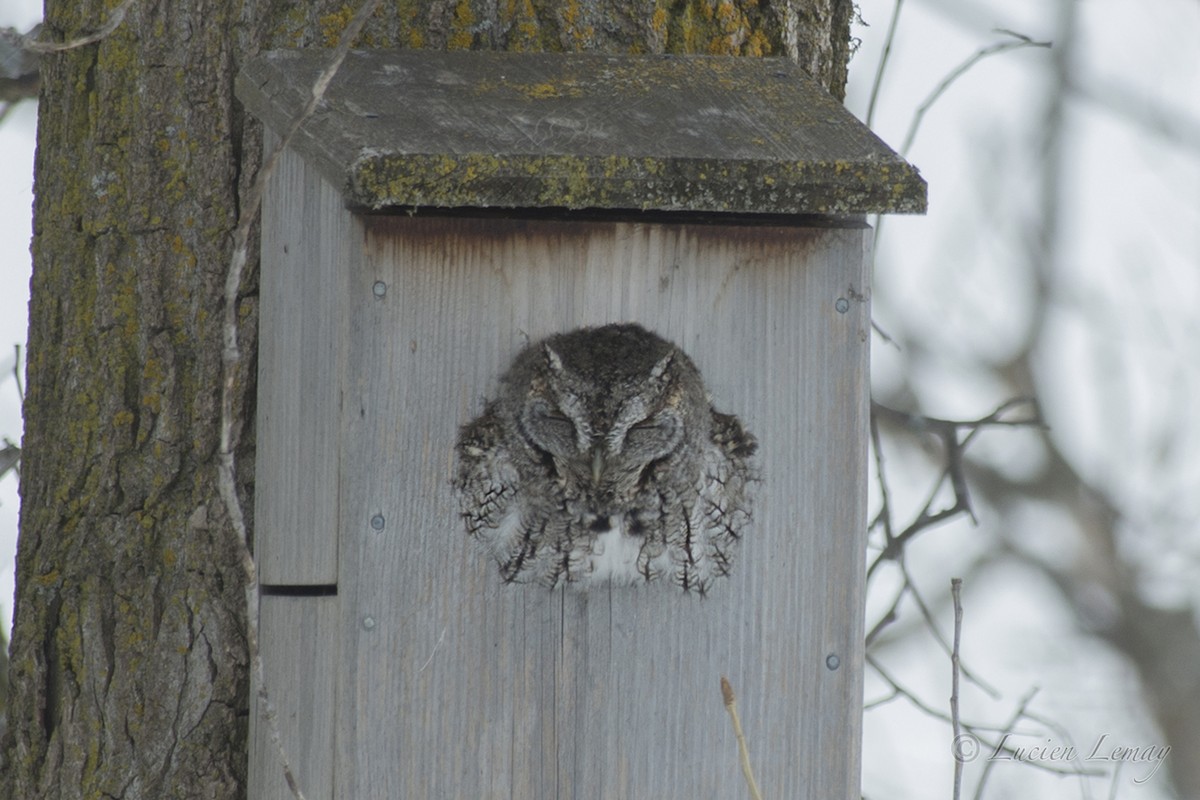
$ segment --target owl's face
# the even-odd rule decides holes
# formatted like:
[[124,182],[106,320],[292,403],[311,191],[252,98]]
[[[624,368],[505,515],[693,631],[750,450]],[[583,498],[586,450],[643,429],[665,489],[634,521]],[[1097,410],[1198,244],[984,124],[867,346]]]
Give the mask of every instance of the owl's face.
[[457,480],[467,530],[489,549],[507,582],[536,581],[548,585],[624,584],[666,576],[683,590],[703,593],[714,579],[728,574],[734,548],[750,515],[746,486],[754,479],[750,460],[756,444],[735,417],[713,411],[697,368],[677,346],[635,324],[617,324],[560,333],[525,348],[501,378],[499,394],[481,416],[463,427],[458,442],[459,466]]
[[[645,342],[626,341],[617,330],[599,349],[594,341],[585,349],[576,347],[569,337],[553,338],[534,351],[526,387],[511,386],[523,398],[517,419],[520,434],[541,456],[542,465],[549,467],[568,498],[594,530],[606,530],[613,524],[612,517],[628,511],[651,469],[669,460],[677,460],[690,443],[685,436],[692,406],[705,400],[681,378],[691,366],[685,355],[663,341],[661,347],[647,348]],[[598,363],[597,353],[602,353],[603,363]]]

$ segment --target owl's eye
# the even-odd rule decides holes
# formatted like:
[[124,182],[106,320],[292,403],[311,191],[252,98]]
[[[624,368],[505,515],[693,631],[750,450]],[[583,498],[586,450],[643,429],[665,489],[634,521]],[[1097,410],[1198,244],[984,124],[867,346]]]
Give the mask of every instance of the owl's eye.
[[524,420],[527,434],[535,446],[556,455],[564,455],[574,450],[575,440],[575,424],[557,409],[542,401],[537,401],[528,405]]
[[626,432],[622,450],[628,457],[645,462],[660,458],[673,450],[682,438],[682,424],[675,414],[663,413],[633,425]]

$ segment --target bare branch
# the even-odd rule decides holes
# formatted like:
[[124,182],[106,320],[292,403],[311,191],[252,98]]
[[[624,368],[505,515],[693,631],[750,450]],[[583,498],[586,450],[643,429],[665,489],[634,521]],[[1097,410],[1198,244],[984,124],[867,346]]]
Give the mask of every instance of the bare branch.
[[[922,509],[914,520],[900,533],[893,535],[888,532],[891,526],[886,493],[883,507],[876,519],[885,525],[885,545],[867,570],[868,580],[885,560],[895,560],[904,546],[923,531],[965,512],[975,521],[967,485],[963,453],[980,430],[992,427],[1045,427],[1037,402],[1031,398],[1014,398],[1000,405],[995,411],[977,420],[957,421],[900,412],[872,400],[872,440],[876,447],[877,466],[880,470],[880,481],[884,481],[877,425],[880,420],[889,422],[898,428],[912,432],[932,434],[941,440],[946,463],[941,476],[935,483]],[[954,503],[935,512],[933,508],[942,486],[948,479],[954,494]],[[1028,406],[1029,414],[1009,420],[1006,415],[1013,409]]]
[[907,583],[896,595],[890,607],[880,618],[868,633],[865,640],[865,648],[869,649],[884,629],[893,623],[898,619],[898,610],[907,588]]
[[21,455],[21,448],[5,438],[3,448],[0,448],[0,478],[2,478],[10,471],[18,472]]
[[[907,571],[907,566],[902,561],[900,565],[903,572],[906,585],[922,615],[928,628],[932,633],[944,652],[957,664],[957,669],[973,683],[990,696],[998,700],[1001,695],[1000,691],[983,680],[961,663],[957,650],[951,643],[947,642],[936,623],[934,617],[914,583],[911,574]],[[961,585],[961,579],[956,579]],[[958,614],[956,610],[956,624]]]
[[[1101,769],[1080,766],[1062,767],[1051,761],[1024,759],[1016,749],[1007,745],[1003,733],[1014,734],[1014,727],[1011,723],[1003,727],[971,723],[960,720],[961,730],[975,739],[979,745],[986,747],[993,756],[1003,753],[1032,767],[1051,773],[1061,775],[1101,776],[1106,773]],[[865,703],[864,707],[868,709],[878,707],[895,699],[903,699],[930,717],[952,724],[952,715],[929,705],[901,684],[883,668],[877,659],[867,653],[864,660],[893,690],[887,697]],[[1044,722],[1027,713],[1022,713],[1019,718]],[[1059,733],[1062,729],[1058,726],[1049,726]],[[1001,734],[998,738],[987,734]],[[1022,735],[1034,735],[1030,732]]]
[[[1020,700],[1017,707],[1007,723],[1001,731],[1001,740],[1004,741],[1004,735],[1013,733],[1017,723],[1026,716],[1026,711],[1029,704],[1039,691],[1038,687],[1032,687]],[[995,759],[985,759],[984,766],[974,796],[974,800],[982,800],[983,791],[992,768],[995,763]]]
[[1007,35],[1009,39],[980,48],[947,74],[943,79],[917,108],[911,121],[900,151],[903,156],[909,152],[926,114],[938,100],[952,85],[978,63],[988,57],[1013,50],[1029,47],[1044,48],[1049,49],[1053,43],[1048,41],[1036,41],[1025,35],[1007,29],[999,29],[995,32]]
[[904,0],[896,0],[890,20],[888,29],[884,42],[884,46],[872,85],[870,97],[866,114],[865,123],[868,127],[872,127],[878,97],[891,53]]
[[[1006,29],[999,29],[995,31],[1012,38],[980,48],[946,75],[918,107],[914,114],[899,151],[901,155],[907,155],[927,113],[955,82],[961,78],[983,59],[997,54],[1027,47],[1050,48],[1053,44],[1048,41],[1036,41],[1025,35]],[[876,250],[878,249],[884,218],[876,214],[874,239]],[[867,126],[872,125],[868,115]]]

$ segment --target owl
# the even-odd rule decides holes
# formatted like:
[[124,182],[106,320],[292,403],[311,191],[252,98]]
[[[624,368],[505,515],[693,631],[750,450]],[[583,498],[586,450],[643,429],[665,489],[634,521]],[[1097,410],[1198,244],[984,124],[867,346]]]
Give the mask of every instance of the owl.
[[455,484],[466,529],[498,563],[503,581],[583,588],[606,583],[621,585],[664,579],[686,592],[706,593],[714,580],[729,574],[737,545],[751,517],[750,489],[757,476],[752,460],[758,444],[736,417],[714,410],[693,360],[673,344],[635,324],[615,324],[555,334],[522,350],[500,380],[498,393],[479,417],[462,427],[458,440]]

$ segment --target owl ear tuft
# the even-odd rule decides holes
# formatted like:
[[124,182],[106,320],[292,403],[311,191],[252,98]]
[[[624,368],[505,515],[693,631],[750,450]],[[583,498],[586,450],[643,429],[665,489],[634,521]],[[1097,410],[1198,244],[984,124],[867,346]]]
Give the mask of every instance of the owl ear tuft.
[[672,348],[652,369],[650,373],[650,377],[656,380],[662,377],[676,354],[676,349]]
[[548,364],[551,370],[556,373],[561,374],[564,370],[562,362],[560,357],[549,344],[545,344],[544,349]]

